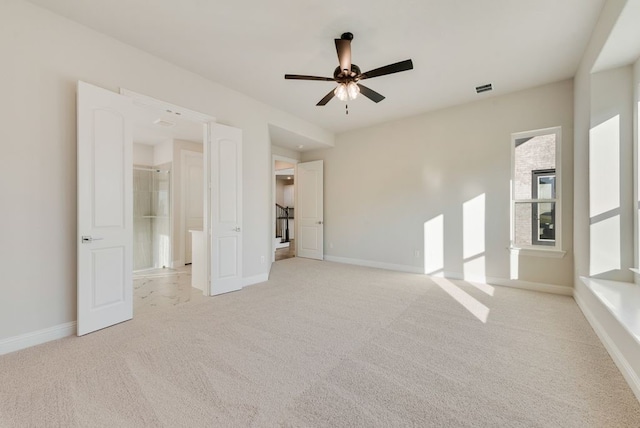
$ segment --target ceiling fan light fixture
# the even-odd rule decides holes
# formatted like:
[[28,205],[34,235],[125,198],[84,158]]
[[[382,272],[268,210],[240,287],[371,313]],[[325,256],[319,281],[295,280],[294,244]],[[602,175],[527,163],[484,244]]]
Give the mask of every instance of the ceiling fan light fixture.
[[347,84],[347,88],[348,99],[351,100],[355,100],[360,92],[360,89],[356,83],[352,81]]
[[348,98],[347,85],[343,83],[341,83],[335,88],[334,93],[337,98],[342,101],[347,101]]
[[355,82],[350,82],[348,83],[341,83],[335,88],[334,93],[339,100],[344,101],[355,100],[360,92],[360,88],[358,86]]

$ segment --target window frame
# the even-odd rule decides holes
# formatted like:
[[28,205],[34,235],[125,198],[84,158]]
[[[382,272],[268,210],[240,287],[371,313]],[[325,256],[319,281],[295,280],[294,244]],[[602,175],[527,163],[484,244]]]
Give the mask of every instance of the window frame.
[[[567,252],[563,251],[562,240],[562,207],[563,203],[562,198],[562,161],[561,155],[562,141],[562,126],[553,127],[520,132],[512,133],[510,138],[511,152],[510,209],[510,249],[514,252],[523,255],[554,257],[563,257]],[[516,144],[517,140],[547,135],[555,133],[555,198],[551,199],[540,199],[536,198],[528,199],[516,199],[515,190],[515,165]],[[538,203],[542,202],[555,202],[555,245],[544,244],[516,245],[515,240],[515,208],[518,203]],[[535,236],[532,236],[532,242],[536,242]]]
[[[554,181],[553,186],[553,194],[551,200],[554,205],[553,210],[554,239],[541,239],[539,235],[539,229],[540,225],[539,221],[540,213],[540,206],[536,206],[535,215],[531,217],[532,233],[533,246],[555,247],[556,243],[556,217],[555,213],[557,202],[557,185],[556,176],[557,178],[556,168],[552,169],[531,170],[532,182],[532,200],[544,200],[544,198],[540,198],[538,194],[541,178],[553,177]],[[548,201],[540,202],[538,203],[543,203],[547,202]]]

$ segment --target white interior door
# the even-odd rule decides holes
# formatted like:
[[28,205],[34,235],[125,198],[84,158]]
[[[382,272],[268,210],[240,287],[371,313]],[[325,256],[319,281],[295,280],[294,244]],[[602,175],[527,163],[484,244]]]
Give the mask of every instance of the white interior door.
[[182,154],[181,176],[183,201],[182,205],[184,222],[184,227],[182,232],[184,237],[184,245],[185,263],[192,263],[192,235],[188,230],[203,230],[203,224],[204,196],[203,154],[198,152],[188,151],[184,150]]
[[217,124],[213,124],[209,127],[211,132],[209,154],[211,164],[210,169],[211,184],[209,212],[211,216],[211,234],[212,238],[210,251],[211,263],[211,295],[215,295],[238,290],[242,288],[242,130],[235,128]]
[[78,242],[77,265],[78,273],[77,294],[77,333],[82,335],[131,319],[133,315],[132,292],[133,215],[132,208],[132,139],[130,117],[132,105],[130,98],[78,81],[77,116],[78,133],[77,140],[77,170]]
[[297,256],[302,257],[323,260],[323,160],[308,162],[298,163],[295,177],[297,184],[298,195],[296,201],[296,211],[295,215],[298,228],[296,243]]

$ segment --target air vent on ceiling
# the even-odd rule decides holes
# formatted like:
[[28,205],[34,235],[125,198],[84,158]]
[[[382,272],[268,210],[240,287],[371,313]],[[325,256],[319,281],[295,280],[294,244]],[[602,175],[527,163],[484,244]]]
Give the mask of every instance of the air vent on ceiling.
[[175,126],[175,123],[161,119],[156,119],[153,123],[156,125],[166,127],[170,127]]
[[475,87],[477,93],[479,94],[485,92],[490,91],[493,89],[491,83]]

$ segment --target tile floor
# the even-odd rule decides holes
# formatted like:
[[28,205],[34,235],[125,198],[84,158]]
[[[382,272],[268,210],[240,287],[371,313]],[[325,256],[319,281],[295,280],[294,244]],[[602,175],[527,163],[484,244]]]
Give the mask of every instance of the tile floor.
[[201,290],[191,287],[191,265],[176,269],[157,269],[134,273],[133,278],[134,297],[133,301],[134,311],[134,315],[179,305],[192,301],[205,299]]

